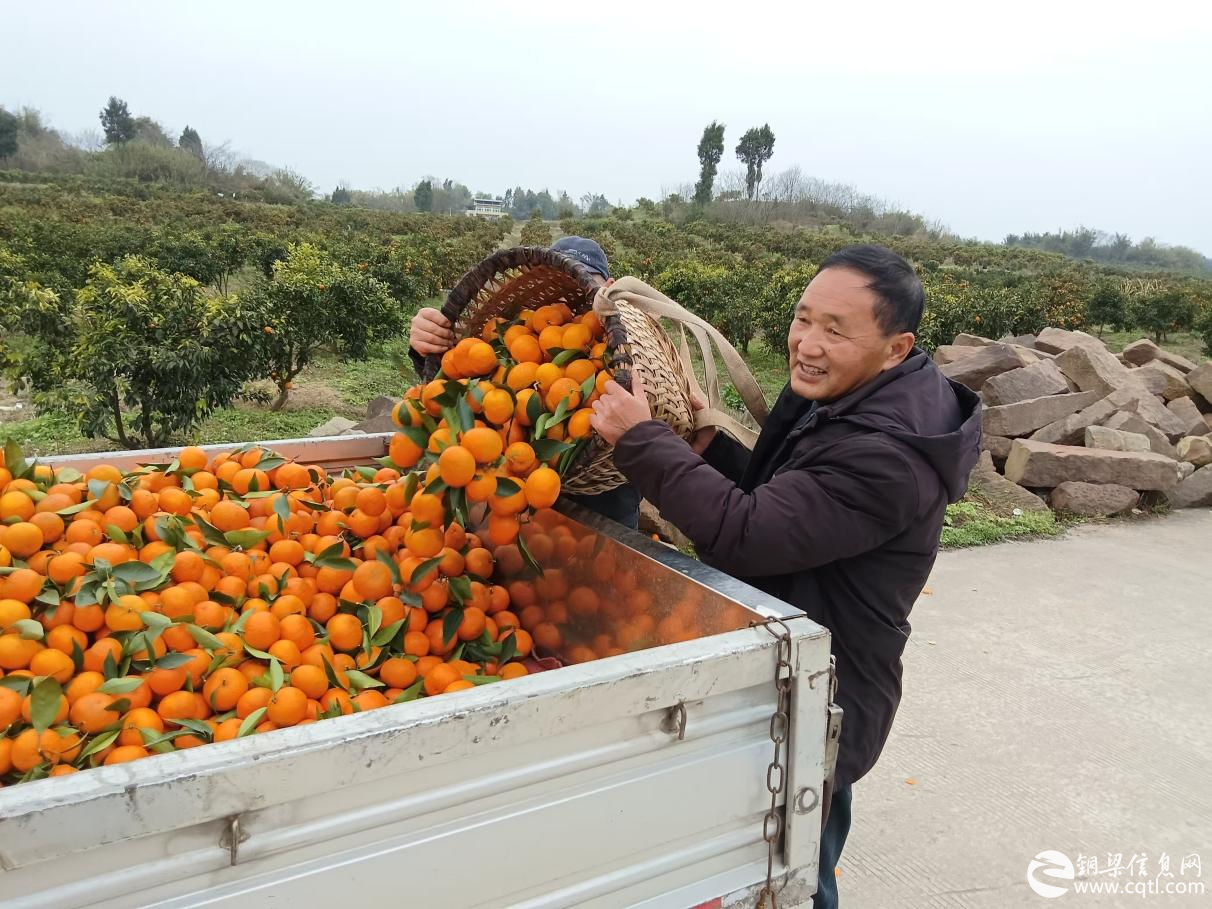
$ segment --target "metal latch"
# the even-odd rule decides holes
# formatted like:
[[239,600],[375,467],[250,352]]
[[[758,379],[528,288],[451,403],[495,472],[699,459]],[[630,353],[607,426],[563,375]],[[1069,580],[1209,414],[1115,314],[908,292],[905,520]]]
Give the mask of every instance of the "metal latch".
[[824,783],[830,786],[834,779],[838,755],[843,709],[834,704],[830,704],[827,709],[827,723],[824,758]]
[[676,732],[679,741],[684,741],[687,722],[687,713],[684,701],[679,700],[677,704],[669,708],[662,727],[669,732]]
[[219,846],[230,849],[230,866],[237,866],[239,859],[239,845],[250,838],[249,834],[241,831],[241,815],[234,815],[227,819],[227,826],[220,838]]

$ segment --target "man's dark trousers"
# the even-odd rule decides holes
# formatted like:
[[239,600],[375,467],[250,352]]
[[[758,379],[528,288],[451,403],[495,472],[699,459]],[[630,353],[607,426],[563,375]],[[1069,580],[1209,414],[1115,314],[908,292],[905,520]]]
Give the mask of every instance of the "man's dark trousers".
[[852,788],[846,785],[837,789],[833,793],[825,828],[822,833],[819,865],[818,888],[813,900],[813,909],[836,909],[838,902],[837,883],[835,870],[850,828],[851,820]]

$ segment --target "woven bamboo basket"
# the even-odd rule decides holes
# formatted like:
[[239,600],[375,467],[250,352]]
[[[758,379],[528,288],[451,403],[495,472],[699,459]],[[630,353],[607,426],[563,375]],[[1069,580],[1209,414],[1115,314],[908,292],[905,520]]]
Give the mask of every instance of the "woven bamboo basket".
[[[592,309],[599,285],[597,275],[575,260],[547,248],[526,246],[498,251],[467,272],[450,292],[441,311],[452,323],[457,338],[478,337],[488,320],[498,317],[512,319],[520,310],[563,302],[578,316]],[[629,389],[633,370],[639,370],[655,419],[662,420],[683,438],[690,438],[696,424],[690,404],[690,385],[677,350],[655,318],[624,302],[598,309],[606,334],[608,363],[617,382]],[[613,465],[612,448],[594,432],[589,444],[569,469],[562,485],[567,492],[585,495],[601,494],[627,482]],[[440,369],[440,356],[426,357],[425,380],[431,380]]]

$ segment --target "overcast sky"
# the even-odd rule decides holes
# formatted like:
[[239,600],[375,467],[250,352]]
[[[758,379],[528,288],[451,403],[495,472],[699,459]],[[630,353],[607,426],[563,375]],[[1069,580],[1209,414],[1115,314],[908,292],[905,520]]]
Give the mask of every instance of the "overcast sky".
[[513,187],[605,193],[612,201],[651,197],[697,178],[695,147],[707,121],[726,123],[724,168],[739,167],[732,150],[745,128],[768,122],[777,138],[767,175],[798,164],[806,175],[843,182],[939,220],[961,235],[1000,241],[1007,232],[1092,226],[1212,252],[1212,17],[1207,2],[930,2],[632,2],[572,3],[232,2],[170,3],[151,2],[7,4],[1,13],[0,105],[39,107],[54,126],[67,132],[98,128],[97,113],[112,92],[177,135],[185,123],[253,158],[293,167],[327,193],[342,179],[359,188],[407,186],[426,174],[455,177],[477,191]]

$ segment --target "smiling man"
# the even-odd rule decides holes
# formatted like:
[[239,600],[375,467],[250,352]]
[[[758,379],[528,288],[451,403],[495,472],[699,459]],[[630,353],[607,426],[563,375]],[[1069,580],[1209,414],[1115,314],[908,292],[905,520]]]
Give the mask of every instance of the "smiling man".
[[851,785],[872,768],[889,733],[901,694],[901,657],[911,629],[907,618],[936,558],[946,505],[961,498],[978,453],[981,408],[974,392],[946,379],[914,341],[924,306],[924,290],[911,266],[888,248],[854,245],[827,258],[797,304],[788,339],[790,379],[776,403],[752,452],[715,430],[702,430],[689,445],[651,415],[642,386],[629,392],[612,382],[594,406],[593,427],[615,447],[614,462],[629,481],[693,542],[701,559],[790,603],[830,630],[838,675],[838,702],[844,713],[832,805],[822,839],[817,908],[838,905],[834,870],[850,825]]

